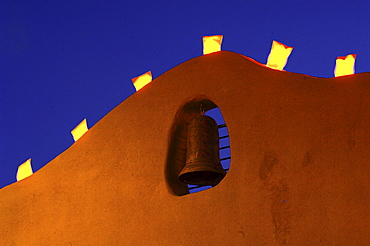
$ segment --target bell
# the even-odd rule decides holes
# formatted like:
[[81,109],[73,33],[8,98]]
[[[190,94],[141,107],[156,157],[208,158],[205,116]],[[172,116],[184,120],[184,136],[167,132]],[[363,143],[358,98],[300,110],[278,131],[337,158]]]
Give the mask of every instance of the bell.
[[208,185],[215,186],[221,181],[226,174],[220,163],[219,150],[219,143],[218,126],[214,119],[204,114],[193,119],[188,126],[187,143],[186,164],[178,176],[179,180],[184,183],[194,185]]

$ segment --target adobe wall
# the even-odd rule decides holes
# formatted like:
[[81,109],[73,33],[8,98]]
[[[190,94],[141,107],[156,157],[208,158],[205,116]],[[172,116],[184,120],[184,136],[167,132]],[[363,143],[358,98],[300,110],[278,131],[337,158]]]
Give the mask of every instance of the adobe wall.
[[[136,93],[115,108],[67,150],[30,177],[0,190],[0,245],[210,245],[366,245],[370,240],[369,208],[370,204],[370,73],[328,79],[272,70],[236,53],[223,51],[192,59],[170,70]],[[231,147],[231,160],[230,171],[219,185],[206,191],[185,195],[187,189],[174,179],[169,152],[174,127],[182,105],[195,98],[205,98],[215,103],[221,110],[229,131]]]

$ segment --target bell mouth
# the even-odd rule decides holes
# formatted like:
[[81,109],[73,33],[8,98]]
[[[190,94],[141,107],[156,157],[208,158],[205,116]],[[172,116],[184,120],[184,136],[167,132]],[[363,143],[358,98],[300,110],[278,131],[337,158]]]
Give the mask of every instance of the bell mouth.
[[221,172],[207,171],[197,171],[184,173],[179,176],[179,180],[184,183],[186,184],[195,185],[205,185],[203,186],[209,185],[214,186],[218,184],[224,177],[226,173],[225,172],[224,170],[220,171]]

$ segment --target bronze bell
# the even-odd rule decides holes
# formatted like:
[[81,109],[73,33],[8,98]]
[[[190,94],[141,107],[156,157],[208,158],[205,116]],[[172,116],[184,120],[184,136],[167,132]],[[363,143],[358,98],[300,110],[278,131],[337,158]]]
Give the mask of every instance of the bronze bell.
[[194,185],[210,185],[215,186],[221,181],[226,174],[220,163],[219,150],[219,143],[218,126],[214,119],[204,114],[193,119],[188,126],[187,143],[186,164],[178,176],[179,180],[184,183]]

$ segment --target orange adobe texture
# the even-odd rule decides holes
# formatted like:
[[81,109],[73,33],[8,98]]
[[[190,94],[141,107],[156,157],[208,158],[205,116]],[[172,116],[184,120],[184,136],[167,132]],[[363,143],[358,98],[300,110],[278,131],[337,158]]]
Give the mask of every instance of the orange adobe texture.
[[[192,59],[170,70],[117,106],[68,149],[31,176],[0,190],[0,245],[195,245],[369,245],[370,235],[370,72],[335,78],[317,78],[295,73],[272,70],[246,57],[232,52],[223,51]],[[229,172],[217,187],[193,194],[187,194],[187,187],[178,181],[176,175],[180,172],[183,155],[179,149],[183,144],[179,139],[187,123],[198,113],[193,109],[202,100],[211,108],[217,105],[221,110],[229,131],[231,147],[231,163]]]

